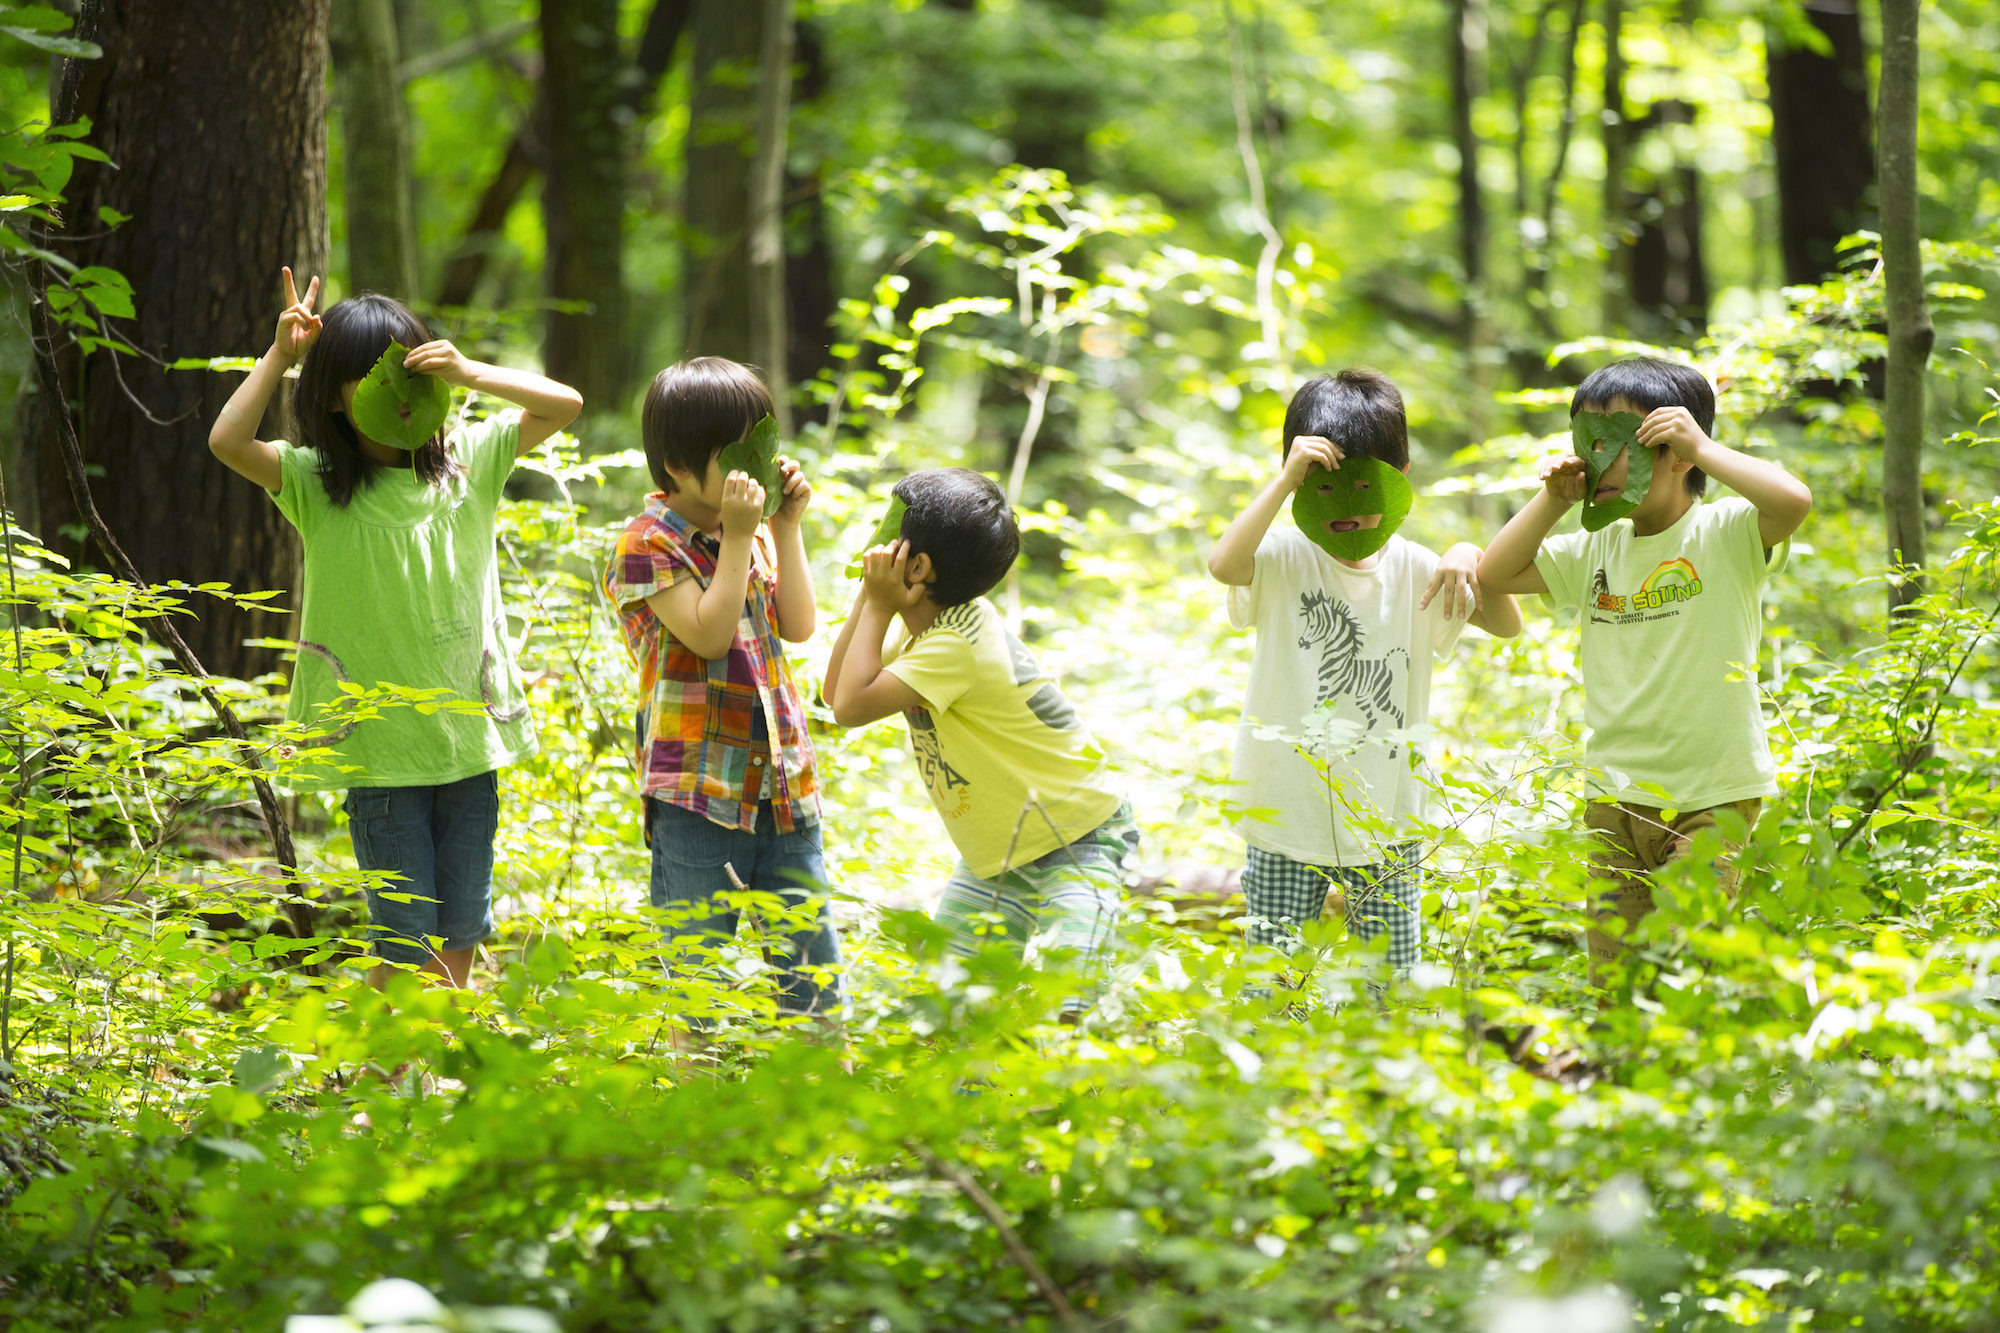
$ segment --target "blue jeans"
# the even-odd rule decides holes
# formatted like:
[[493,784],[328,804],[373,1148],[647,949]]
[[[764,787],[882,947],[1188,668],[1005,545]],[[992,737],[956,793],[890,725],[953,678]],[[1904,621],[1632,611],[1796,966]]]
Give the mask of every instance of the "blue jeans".
[[367,889],[374,952],[387,961],[420,965],[433,957],[433,950],[463,950],[475,947],[493,932],[491,897],[494,841],[498,824],[497,772],[489,772],[447,784],[404,787],[357,787],[346,790],[344,803],[358,864],[365,870],[393,873],[394,881]]
[[[803,908],[826,889],[819,825],[799,825],[792,834],[779,832],[770,802],[759,804],[756,833],[726,828],[684,808],[651,798],[645,800],[651,845],[650,902],[657,909],[679,909],[666,927],[669,938],[692,936],[733,939],[741,917],[738,909],[715,910],[714,895],[734,891],[726,869],[731,867],[747,889],[780,897],[789,908]],[[794,1014],[827,1013],[840,1007],[838,978],[818,979],[817,969],[837,970],[841,961],[838,942],[825,897],[820,895],[813,924],[789,933],[782,954],[769,949],[765,959],[783,973],[779,1011]]]

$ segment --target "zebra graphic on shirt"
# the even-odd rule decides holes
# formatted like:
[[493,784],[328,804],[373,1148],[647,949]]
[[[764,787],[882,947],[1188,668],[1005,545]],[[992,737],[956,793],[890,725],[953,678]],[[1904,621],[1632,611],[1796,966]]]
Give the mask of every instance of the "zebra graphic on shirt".
[[1297,644],[1304,651],[1320,645],[1316,703],[1322,705],[1331,699],[1350,700],[1367,721],[1367,729],[1373,731],[1386,717],[1397,730],[1405,725],[1405,712],[1397,701],[1398,689],[1392,659],[1401,653],[1407,672],[1410,654],[1398,645],[1380,658],[1361,657],[1362,630],[1350,608],[1319,589],[1303,592],[1299,608],[1304,627]]

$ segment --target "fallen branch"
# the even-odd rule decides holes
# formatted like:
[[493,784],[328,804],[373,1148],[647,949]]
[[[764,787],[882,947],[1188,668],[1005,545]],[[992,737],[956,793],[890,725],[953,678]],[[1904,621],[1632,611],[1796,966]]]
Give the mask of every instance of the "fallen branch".
[[1012,1257],[1049,1304],[1064,1328],[1071,1333],[1084,1333],[1085,1326],[1057,1286],[1016,1232],[997,1203],[979,1184],[969,1171],[961,1165],[942,1159],[920,1141],[906,1140],[908,1148],[935,1174],[955,1185],[992,1223]]

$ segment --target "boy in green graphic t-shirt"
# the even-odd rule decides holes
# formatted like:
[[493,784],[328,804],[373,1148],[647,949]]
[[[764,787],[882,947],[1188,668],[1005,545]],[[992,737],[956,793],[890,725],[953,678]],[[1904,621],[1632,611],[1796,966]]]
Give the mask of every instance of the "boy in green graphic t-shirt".
[[[1019,951],[1031,937],[1091,964],[1109,945],[1126,873],[1136,858],[1138,837],[1129,806],[1104,769],[1103,755],[1056,683],[983,595],[1002,579],[1019,552],[1019,530],[997,485],[967,469],[938,469],[904,477],[893,492],[905,504],[899,539],[865,554],[863,588],[832,652],[823,693],[839,724],[855,727],[902,711],[931,797],[960,856],[935,916],[953,932],[953,948],[970,954],[983,943],[978,915],[998,912],[1011,945]],[[885,652],[885,637],[897,618],[904,634]],[[1080,1012],[1082,1000],[1070,1000],[1064,1017]]]
[[[1587,413],[1640,415],[1637,442],[1613,458],[1588,497],[1584,460],[1566,456],[1542,469],[1543,489],[1504,526],[1479,563],[1481,584],[1510,593],[1544,592],[1558,607],[1581,606],[1589,802],[1585,821],[1600,839],[1592,873],[1610,884],[1604,900],[1630,925],[1653,908],[1649,872],[1687,852],[1691,838],[1727,808],[1751,825],[1777,788],[1759,701],[1757,674],[1763,584],[1784,564],[1789,538],[1811,509],[1809,488],[1777,465],[1720,445],[1712,437],[1716,397],[1707,379],[1691,367],[1640,357],[1606,366],[1588,377],[1573,394],[1572,418]],[[1625,489],[1634,448],[1651,451],[1651,480],[1630,515],[1598,530],[1548,535],[1575,502],[1612,503]],[[1603,931],[1590,929],[1587,942],[1593,965],[1618,957],[1624,946]],[[1741,497],[1699,503],[1708,476],[1714,476]]]

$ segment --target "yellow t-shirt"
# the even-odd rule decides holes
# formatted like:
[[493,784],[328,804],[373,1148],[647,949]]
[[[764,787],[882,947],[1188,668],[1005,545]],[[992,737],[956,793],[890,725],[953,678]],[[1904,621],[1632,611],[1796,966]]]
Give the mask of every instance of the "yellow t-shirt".
[[971,872],[984,879],[1025,864],[1093,831],[1114,813],[1124,799],[1105,769],[1103,754],[1055,681],[1012,633],[992,603],[982,598],[947,609],[920,636],[904,637],[884,653],[884,667],[923,698],[926,707],[906,711],[913,749],[948,833]]

